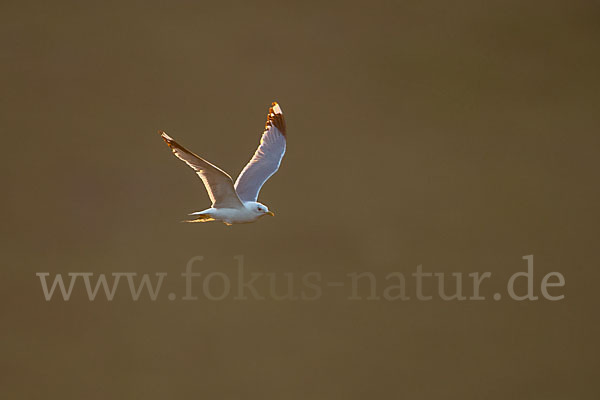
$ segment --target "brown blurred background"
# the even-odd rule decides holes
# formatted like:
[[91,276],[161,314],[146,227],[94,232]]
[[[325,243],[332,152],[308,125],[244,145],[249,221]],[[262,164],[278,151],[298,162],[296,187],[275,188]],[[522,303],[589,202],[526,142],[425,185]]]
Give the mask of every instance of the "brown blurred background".
[[[600,5],[596,1],[542,2],[505,1],[291,2],[59,2],[3,1],[0,6],[2,91],[0,113],[4,133],[2,219],[0,394],[9,399],[185,399],[332,399],[399,398],[422,399],[598,399],[598,236]],[[201,254],[207,259],[194,270],[233,272],[235,255],[244,254],[248,271],[303,274],[315,270],[334,280],[354,271],[411,273],[419,263],[431,272],[493,272],[484,295],[502,290],[510,274],[524,269],[523,255],[534,254],[536,285],[546,272],[560,271],[566,278],[563,301],[404,302],[348,301],[343,291],[327,290],[319,301],[168,301],[165,294],[184,290],[179,276],[189,258]],[[195,174],[172,156],[156,132],[159,128],[236,176],[258,144],[268,105],[279,100],[288,121],[288,150],[281,169],[265,186],[259,198],[278,214],[254,224],[229,227],[219,224],[180,224],[186,213],[209,206],[209,199]],[[70,301],[44,299],[36,272],[169,273],[157,301],[133,301],[126,290],[118,290],[114,302],[90,301],[77,284]]]

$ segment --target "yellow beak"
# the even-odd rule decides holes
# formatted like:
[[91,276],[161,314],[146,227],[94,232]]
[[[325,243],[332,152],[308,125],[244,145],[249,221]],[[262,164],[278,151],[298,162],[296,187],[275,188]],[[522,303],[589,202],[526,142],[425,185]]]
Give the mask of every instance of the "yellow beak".
[[264,214],[266,214],[271,216],[275,216],[275,213],[271,212],[273,211],[269,211]]

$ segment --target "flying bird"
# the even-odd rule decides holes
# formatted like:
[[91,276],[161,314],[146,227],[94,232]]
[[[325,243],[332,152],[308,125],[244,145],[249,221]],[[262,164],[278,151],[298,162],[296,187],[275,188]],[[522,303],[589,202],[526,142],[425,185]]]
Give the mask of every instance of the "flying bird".
[[175,156],[191,167],[202,180],[212,202],[211,208],[189,214],[195,218],[183,222],[200,222],[221,221],[228,225],[253,222],[266,215],[274,216],[267,206],[257,201],[259,193],[263,185],[278,169],[286,149],[286,125],[280,106],[274,101],[269,109],[265,127],[258,147],[251,159],[241,172],[234,184],[232,177],[218,167],[198,156],[180,145],[163,131],[158,132],[171,149]]

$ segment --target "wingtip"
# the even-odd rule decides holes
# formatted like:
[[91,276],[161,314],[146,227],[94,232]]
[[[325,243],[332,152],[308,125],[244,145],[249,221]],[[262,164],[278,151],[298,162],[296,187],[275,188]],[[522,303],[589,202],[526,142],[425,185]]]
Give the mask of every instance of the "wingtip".
[[277,114],[282,114],[282,112],[281,108],[277,102],[272,102],[271,105],[270,110],[268,110],[272,113]]
[[276,102],[272,102],[267,118],[265,129],[269,129],[271,125],[278,129],[286,137],[286,126],[282,111],[278,103]]
[[166,134],[166,132],[159,130],[158,132],[163,139],[164,140],[168,143],[173,140],[171,137]]
[[164,131],[160,130],[158,131],[161,136],[161,137],[170,148],[173,149],[174,146],[178,148],[178,144],[168,135]]

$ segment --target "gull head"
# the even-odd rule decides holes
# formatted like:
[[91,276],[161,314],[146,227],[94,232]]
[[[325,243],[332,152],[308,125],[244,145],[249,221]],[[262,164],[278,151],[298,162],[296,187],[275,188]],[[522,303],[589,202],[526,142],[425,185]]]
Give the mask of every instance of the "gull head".
[[267,206],[261,203],[257,202],[247,202],[243,205],[248,209],[259,216],[260,217],[266,215],[274,216],[275,215],[271,210],[270,212]]

